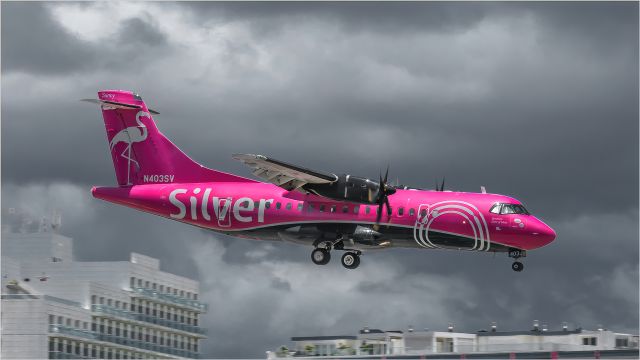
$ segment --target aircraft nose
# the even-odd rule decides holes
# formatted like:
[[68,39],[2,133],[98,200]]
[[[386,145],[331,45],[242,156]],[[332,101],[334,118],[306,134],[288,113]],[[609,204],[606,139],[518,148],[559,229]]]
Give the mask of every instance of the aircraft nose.
[[556,237],[556,232],[550,227],[546,224],[540,220],[536,219],[537,223],[533,232],[534,237],[539,246],[544,246],[554,241]]

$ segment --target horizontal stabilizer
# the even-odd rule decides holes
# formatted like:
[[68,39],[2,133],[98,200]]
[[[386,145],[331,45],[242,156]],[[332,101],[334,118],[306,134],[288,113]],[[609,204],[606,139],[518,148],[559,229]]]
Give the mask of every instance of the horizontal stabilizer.
[[[83,101],[98,104],[109,107],[113,108],[128,109],[141,109],[141,106],[137,105],[129,104],[119,102],[97,99],[81,99],[81,101]],[[156,115],[160,114],[159,112],[152,109],[148,109],[151,114],[155,114]]]

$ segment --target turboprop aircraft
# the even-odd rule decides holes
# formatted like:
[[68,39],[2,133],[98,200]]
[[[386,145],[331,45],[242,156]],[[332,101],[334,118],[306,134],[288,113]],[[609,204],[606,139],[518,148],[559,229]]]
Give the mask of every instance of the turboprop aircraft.
[[249,166],[260,181],[204,167],[187,156],[158,130],[151,115],[157,112],[148,108],[140,96],[130,91],[100,90],[97,99],[85,99],[101,106],[118,185],[114,187],[92,187],[92,195],[97,198],[202,228],[245,239],[284,241],[312,246],[311,259],[318,266],[330,262],[332,251],[342,251],[341,263],[346,269],[358,268],[363,251],[395,248],[450,249],[486,252],[503,252],[513,259],[512,270],[523,271],[523,265],[519,260],[527,251],[545,246],[555,239],[556,234],[550,227],[527,211],[521,202],[511,197],[495,194],[446,191],[443,183],[434,190],[425,190],[393,185],[387,182],[388,171],[376,180],[347,174],[336,174],[308,169],[261,155],[235,154],[233,158]]

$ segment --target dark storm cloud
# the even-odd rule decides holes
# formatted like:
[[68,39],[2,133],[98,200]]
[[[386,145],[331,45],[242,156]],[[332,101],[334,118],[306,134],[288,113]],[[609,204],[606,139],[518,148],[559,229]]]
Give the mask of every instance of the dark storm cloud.
[[213,19],[223,19],[227,21],[239,21],[248,22],[256,32],[266,32],[273,35],[285,22],[311,21],[327,21],[338,25],[348,31],[372,31],[390,33],[405,33],[411,31],[452,31],[466,28],[483,19],[488,6],[482,3],[436,3],[346,2],[279,2],[275,3],[255,2],[183,2],[179,5],[190,9],[199,18],[205,21]]
[[58,75],[87,69],[95,61],[96,57],[91,45],[80,40],[67,32],[60,24],[53,20],[43,3],[37,2],[2,2],[2,73],[12,71],[23,71],[38,74]]
[[[352,334],[361,326],[400,328],[409,325],[443,330],[451,321],[461,330],[474,331],[496,321],[502,329],[524,329],[535,317],[555,328],[564,320],[592,329],[601,322],[613,330],[638,332],[638,3],[544,3],[147,3],[143,9],[97,12],[110,18],[110,31],[99,39],[85,39],[52,18],[50,9],[71,4],[3,3],[2,161],[3,205],[29,208],[39,215],[57,207],[63,212],[63,232],[74,237],[79,258],[87,260],[123,260],[132,250],[160,258],[164,269],[201,278],[203,297],[213,308],[203,321],[211,330],[205,353],[217,356],[260,356],[296,335]],[[396,250],[366,254],[361,269],[346,273],[336,261],[323,268],[309,265],[309,248],[277,243],[266,244],[207,234],[191,227],[100,202],[90,197],[90,184],[114,184],[113,170],[99,110],[76,100],[92,96],[101,88],[134,89],[163,114],[154,118],[163,132],[198,162],[249,177],[250,171],[229,158],[233,152],[258,152],[315,169],[375,177],[390,161],[392,178],[406,184],[430,188],[438,177],[446,176],[447,188],[478,192],[479,186],[517,197],[559,232],[556,243],[529,254],[524,273],[513,274],[505,257],[470,253]],[[51,63],[31,58],[31,47],[51,54]],[[239,333],[255,347],[251,349],[238,348]],[[78,53],[75,58],[55,49]]]
[[2,4],[2,54],[3,52],[2,70],[4,74],[19,71],[33,74],[54,75],[92,71],[106,67],[116,69],[126,66],[143,66],[143,60],[150,55],[147,51],[159,47],[167,47],[166,36],[144,20],[139,18],[133,18],[123,21],[114,37],[97,44],[82,40],[67,30],[51,16],[47,3],[37,2],[10,2]]

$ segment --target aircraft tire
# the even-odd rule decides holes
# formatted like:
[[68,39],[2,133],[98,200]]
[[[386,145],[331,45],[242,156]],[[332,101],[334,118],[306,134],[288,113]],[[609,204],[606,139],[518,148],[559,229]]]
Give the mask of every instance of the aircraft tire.
[[329,251],[323,248],[317,248],[312,251],[311,256],[312,262],[317,265],[324,265],[328,264],[331,258],[331,255]]
[[525,266],[520,262],[517,261],[512,264],[512,270],[513,270],[517,272],[521,272]]
[[344,267],[348,269],[354,269],[358,267],[360,263],[360,256],[357,254],[353,252],[345,252],[341,258],[341,262]]

